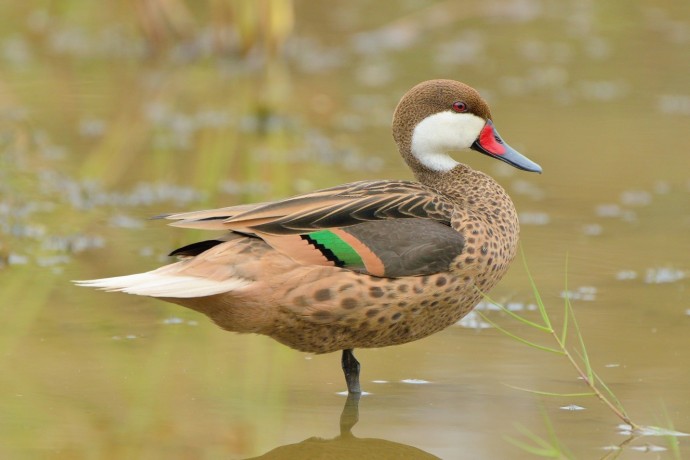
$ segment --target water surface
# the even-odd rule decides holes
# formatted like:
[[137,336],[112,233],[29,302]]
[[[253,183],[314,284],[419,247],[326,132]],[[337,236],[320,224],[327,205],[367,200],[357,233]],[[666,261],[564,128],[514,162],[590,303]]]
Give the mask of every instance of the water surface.
[[[690,13],[687,2],[599,2],[522,0],[485,2],[390,2],[373,10],[369,2],[261,2],[272,19],[261,23],[251,1],[242,6],[162,4],[148,12],[110,1],[97,8],[77,3],[5,2],[0,30],[0,246],[4,327],[0,333],[0,458],[32,458],[304,458],[324,449],[374,452],[381,458],[534,458],[506,438],[527,440],[520,427],[548,439],[550,423],[557,438],[576,458],[604,458],[613,446],[624,445],[621,458],[676,458],[690,453],[686,438],[643,437],[628,443],[617,418],[594,398],[541,397],[510,386],[553,392],[584,392],[575,372],[558,356],[534,350],[476,322],[455,326],[424,340],[392,348],[358,351],[365,391],[352,435],[339,438],[344,384],[337,355],[311,356],[292,351],[267,338],[223,333],[199,314],[153,300],[74,288],[68,281],[148,270],[165,262],[168,250],[204,237],[200,232],[172,229],[146,218],[161,213],[273,199],[353,180],[412,177],[397,155],[390,134],[390,117],[400,95],[419,81],[438,77],[462,80],[478,88],[490,102],[497,127],[508,142],[544,167],[544,175],[529,175],[470,153],[460,159],[495,176],[513,197],[522,219],[522,244],[532,275],[556,320],[562,318],[563,290],[568,290],[594,366],[636,422],[690,431],[690,303],[688,295],[690,211],[687,128],[690,120]],[[537,321],[530,282],[520,259],[491,295]],[[536,341],[549,342],[498,312],[489,311],[490,318]]]

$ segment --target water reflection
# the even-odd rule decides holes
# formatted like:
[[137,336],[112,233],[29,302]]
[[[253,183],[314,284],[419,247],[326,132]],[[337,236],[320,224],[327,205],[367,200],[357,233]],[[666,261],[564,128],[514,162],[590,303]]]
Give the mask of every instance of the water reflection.
[[349,394],[344,405],[340,418],[340,435],[332,439],[326,439],[315,437],[311,437],[299,443],[280,446],[258,457],[252,457],[252,459],[328,459],[345,459],[372,458],[384,460],[391,459],[406,459],[413,460],[438,459],[440,458],[412,446],[382,439],[370,438],[358,438],[352,433],[352,429],[359,420],[359,412],[360,394]]

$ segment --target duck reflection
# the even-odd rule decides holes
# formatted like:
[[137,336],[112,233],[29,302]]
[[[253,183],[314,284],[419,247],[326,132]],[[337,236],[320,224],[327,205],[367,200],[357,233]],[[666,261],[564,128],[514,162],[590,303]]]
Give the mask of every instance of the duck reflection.
[[263,455],[247,460],[258,459],[358,459],[372,458],[379,459],[405,459],[418,460],[439,458],[412,446],[381,439],[355,437],[351,431],[359,419],[359,407],[360,393],[349,393],[340,418],[340,435],[332,439],[324,439],[316,437],[309,438],[299,443],[277,447]]

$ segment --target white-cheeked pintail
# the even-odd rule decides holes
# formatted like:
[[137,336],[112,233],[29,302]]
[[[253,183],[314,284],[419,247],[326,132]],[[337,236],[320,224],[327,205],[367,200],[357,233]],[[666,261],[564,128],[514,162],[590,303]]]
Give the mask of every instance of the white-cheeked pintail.
[[430,80],[413,87],[400,101],[394,113],[392,132],[399,151],[418,181],[374,180],[355,182],[276,201],[162,216],[174,226],[223,232],[219,237],[185,246],[170,253],[181,260],[146,273],[76,282],[80,285],[158,298],[202,312],[226,330],[267,335],[288,346],[304,352],[325,353],[342,350],[342,362],[349,393],[360,393],[359,364],[351,351],[356,348],[383,347],[417,340],[450,326],[466,315],[503,276],[516,253],[519,225],[515,207],[505,190],[492,178],[452,159],[448,153],[472,149],[526,171],[541,172],[540,167],[502,141],[493,123],[489,107],[474,88],[453,80]]

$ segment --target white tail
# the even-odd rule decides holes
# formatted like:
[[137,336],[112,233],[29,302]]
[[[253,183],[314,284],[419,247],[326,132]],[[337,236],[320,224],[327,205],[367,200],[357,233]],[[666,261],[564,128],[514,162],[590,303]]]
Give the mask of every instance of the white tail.
[[91,280],[77,280],[72,282],[80,286],[93,287],[108,291],[117,291],[131,294],[155,297],[188,298],[208,296],[241,289],[251,284],[250,280],[234,277],[219,281],[191,276],[179,276],[172,274],[161,273],[156,270],[155,271],[123,276]]

